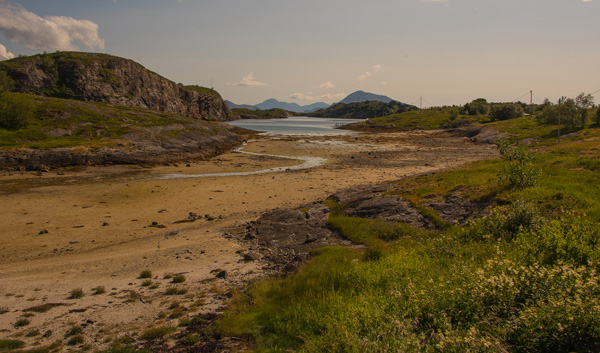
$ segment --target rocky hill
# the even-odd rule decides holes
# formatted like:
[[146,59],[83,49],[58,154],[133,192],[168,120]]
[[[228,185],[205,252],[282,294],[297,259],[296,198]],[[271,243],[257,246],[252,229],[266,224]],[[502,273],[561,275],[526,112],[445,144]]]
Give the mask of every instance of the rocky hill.
[[49,54],[42,54],[26,57],[20,57],[0,62],[0,71],[5,71],[15,82],[15,91],[43,96],[98,102],[108,102],[116,105],[143,108],[182,115],[193,118],[212,121],[227,121],[237,119],[217,92],[209,89],[193,89],[199,86],[186,87],[169,80],[147,69],[134,61],[105,54],[74,52],[57,52]]

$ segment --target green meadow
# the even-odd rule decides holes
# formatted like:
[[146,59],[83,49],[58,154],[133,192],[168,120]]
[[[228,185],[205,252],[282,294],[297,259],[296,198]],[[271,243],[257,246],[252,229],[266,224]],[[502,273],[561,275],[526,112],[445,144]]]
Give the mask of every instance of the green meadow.
[[[501,145],[502,158],[468,164],[458,169],[398,181],[392,193],[406,198],[439,227],[437,231],[418,230],[406,225],[344,216],[343,205],[328,200],[331,210],[329,225],[354,242],[364,244],[364,250],[336,247],[318,249],[300,272],[285,277],[262,280],[236,296],[219,325],[224,334],[246,338],[257,352],[596,352],[600,349],[600,248],[598,221],[600,217],[600,129],[596,126],[582,128],[568,127],[569,136],[558,142],[556,136],[558,126],[542,124],[532,116],[490,123],[493,128],[509,133],[509,140]],[[466,198],[485,209],[487,215],[460,225],[447,223],[426,205],[431,198],[444,199],[451,196]],[[409,122],[390,117],[382,119],[390,126],[410,125],[418,112],[404,113]],[[440,118],[430,117],[441,112],[432,111],[427,125],[442,125]],[[512,144],[524,138],[534,139],[528,147]]]

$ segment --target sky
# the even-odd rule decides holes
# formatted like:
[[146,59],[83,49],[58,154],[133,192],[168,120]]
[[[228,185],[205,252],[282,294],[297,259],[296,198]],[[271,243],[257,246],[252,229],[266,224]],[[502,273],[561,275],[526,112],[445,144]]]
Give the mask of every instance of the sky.
[[320,101],[333,103],[358,90],[381,94],[406,103],[419,105],[422,96],[424,106],[459,105],[481,97],[493,102],[529,101],[531,90],[537,103],[546,98],[555,101],[562,96],[574,97],[582,92],[594,94],[596,104],[600,100],[600,0],[149,0],[0,0],[0,59],[46,52],[73,50],[106,53],[134,60],[160,75],[179,83],[214,87],[224,98],[239,104],[256,104],[270,98],[304,105]]

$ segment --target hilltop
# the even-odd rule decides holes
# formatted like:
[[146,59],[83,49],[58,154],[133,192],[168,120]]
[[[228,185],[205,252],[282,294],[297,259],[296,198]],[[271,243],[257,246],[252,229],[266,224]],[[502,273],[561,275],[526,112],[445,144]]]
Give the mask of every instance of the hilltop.
[[381,102],[386,103],[393,101],[390,97],[362,91],[363,90],[359,90],[349,95],[339,102],[337,104],[341,103],[346,104],[362,102],[369,101],[377,101]]
[[183,86],[167,79],[151,71],[131,60],[105,54],[74,52],[58,52],[49,54],[41,54],[25,57],[20,57],[0,62],[0,71],[4,71],[15,83],[14,91],[48,97],[97,102],[106,102],[121,106],[144,108],[162,112],[174,113],[197,119],[216,121],[228,121],[236,118],[216,91],[209,89],[201,89],[197,86]]

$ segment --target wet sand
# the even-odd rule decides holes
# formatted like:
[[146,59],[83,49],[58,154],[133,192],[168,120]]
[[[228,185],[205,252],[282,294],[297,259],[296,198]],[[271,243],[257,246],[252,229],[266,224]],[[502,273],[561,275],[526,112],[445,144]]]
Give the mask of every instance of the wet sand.
[[[325,164],[309,169],[241,176],[164,179],[165,174],[198,174],[242,172],[297,165],[303,161],[248,154],[229,153],[204,162],[147,168],[137,167],[94,167],[77,170],[57,170],[42,174],[5,172],[0,178],[0,313],[0,339],[22,339],[31,347],[67,340],[63,335],[71,325],[85,325],[83,332],[86,343],[98,348],[105,347],[107,339],[115,339],[126,334],[135,337],[150,325],[177,325],[178,320],[199,312],[215,311],[226,302],[228,292],[248,281],[262,276],[268,264],[257,261],[243,261],[244,247],[225,236],[232,229],[258,218],[262,213],[277,208],[299,208],[308,203],[324,199],[336,191],[356,186],[395,180],[410,175],[457,166],[468,161],[496,157],[495,146],[475,145],[464,139],[434,132],[398,132],[325,137],[268,138],[248,143],[244,151],[290,156],[312,156],[326,159]],[[142,285],[145,280],[137,278],[142,270],[152,270],[154,288]],[[48,303],[60,304],[42,313],[23,310]],[[187,278],[184,283],[173,284],[165,274],[182,273]],[[169,318],[174,300],[184,310],[181,318]],[[72,290],[82,288],[85,295],[82,299],[68,299]],[[166,288],[186,289],[187,294],[165,295]],[[15,329],[14,323],[25,314],[30,324]],[[104,286],[106,293],[94,295],[92,288]],[[24,337],[18,335],[38,329],[40,335]],[[215,278],[224,269],[227,273],[226,278]],[[40,336],[51,330],[48,337]]]

